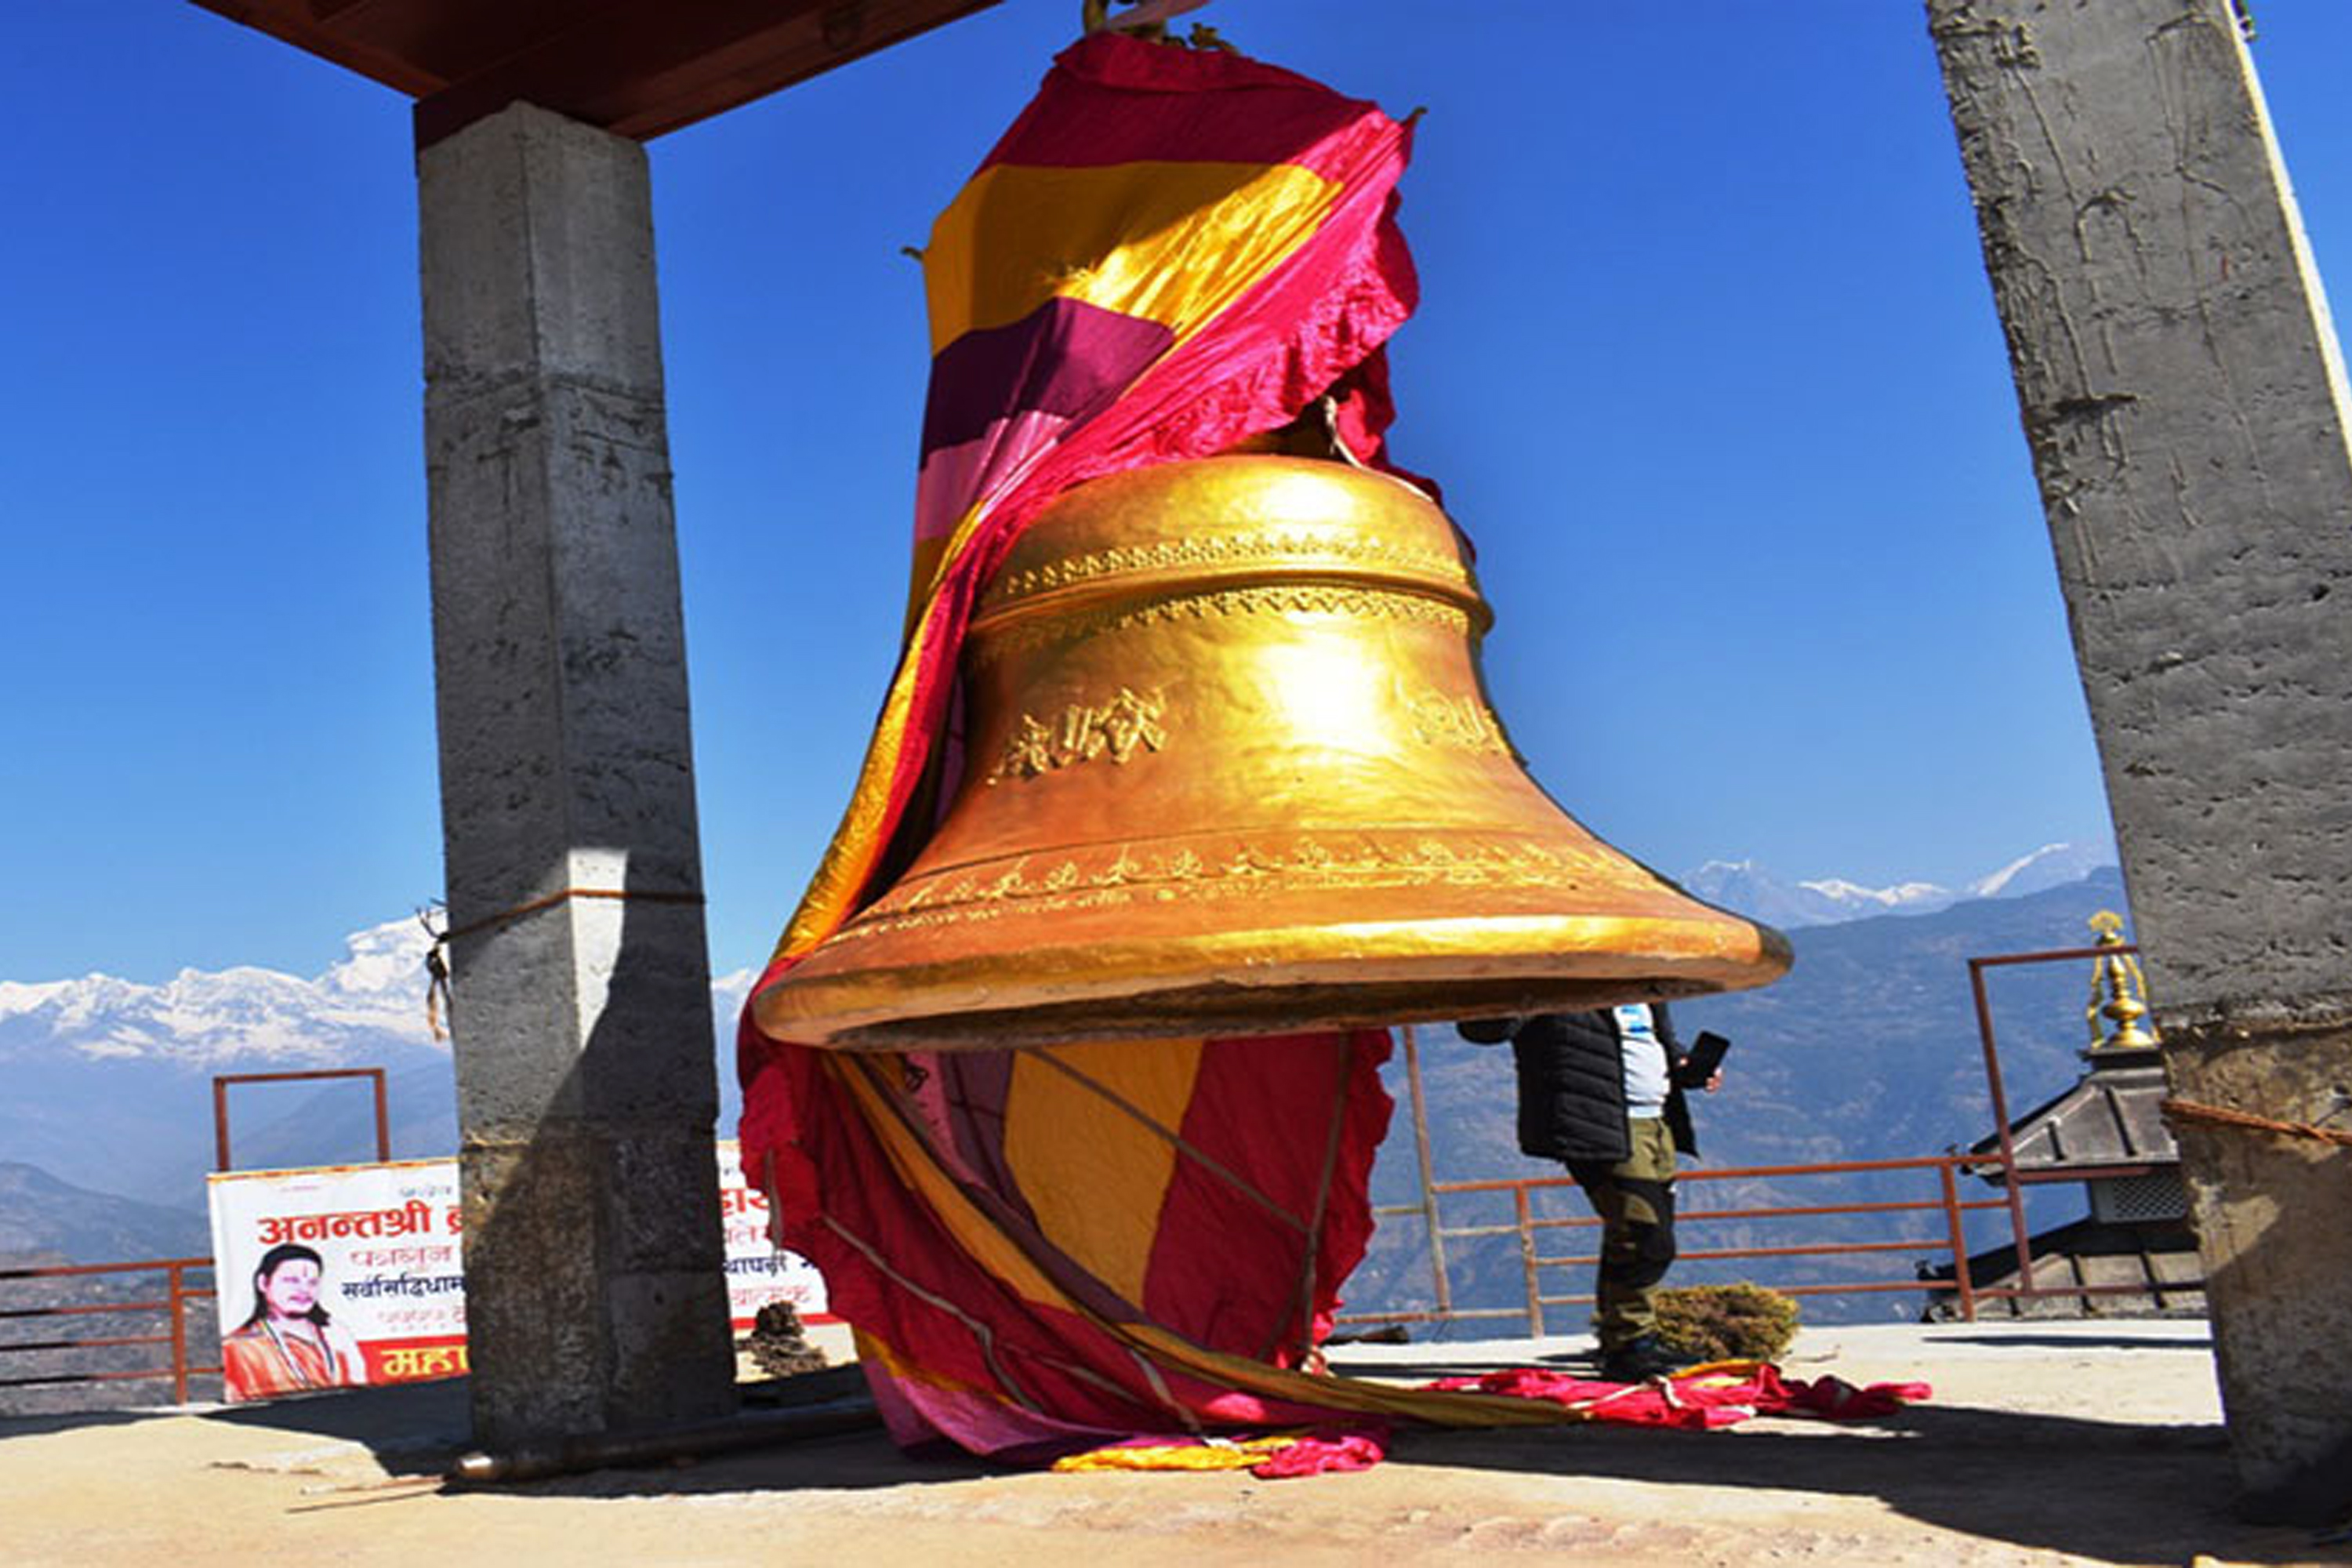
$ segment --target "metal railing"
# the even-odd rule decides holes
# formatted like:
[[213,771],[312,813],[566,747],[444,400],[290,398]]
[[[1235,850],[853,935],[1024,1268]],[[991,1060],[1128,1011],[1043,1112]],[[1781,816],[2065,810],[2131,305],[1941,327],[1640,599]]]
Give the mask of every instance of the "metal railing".
[[[1914,1267],[1902,1277],[1758,1281],[1790,1296],[1906,1292],[1952,1295],[1962,1319],[1972,1322],[1984,1301],[2192,1293],[2203,1289],[2201,1279],[2036,1285],[2021,1187],[2053,1175],[2016,1170],[2011,1124],[1983,984],[1984,969],[2003,964],[2074,960],[2116,948],[2002,955],[1969,961],[1999,1144],[1993,1151],[1900,1159],[1688,1170],[1677,1178],[1682,1186],[1748,1180],[1809,1181],[1932,1172],[1934,1194],[1911,1199],[1755,1204],[1678,1211],[1676,1226],[1895,1215],[1940,1215],[1941,1226],[1898,1237],[1677,1249],[1678,1265],[1737,1259],[1797,1260],[1908,1254]],[[1522,1318],[1531,1336],[1546,1333],[1546,1309],[1591,1303],[1591,1294],[1552,1294],[1544,1288],[1544,1270],[1597,1265],[1598,1253],[1548,1256],[1541,1247],[1545,1232],[1601,1227],[1597,1215],[1538,1214],[1535,1194],[1576,1186],[1567,1175],[1465,1181],[1438,1181],[1433,1171],[1416,1030],[1401,1030],[1422,1197],[1419,1203],[1376,1206],[1375,1220],[1419,1219],[1426,1229],[1433,1306],[1426,1310],[1349,1311],[1336,1320],[1347,1326]],[[1448,1245],[1500,1236],[1516,1237],[1525,1284],[1521,1306],[1459,1308],[1454,1301]],[[1973,1280],[1966,1220],[1971,1213],[2006,1211],[2016,1265],[2013,1285],[1980,1286]],[[1513,1216],[1508,1223],[1448,1224],[1441,1200],[1474,1194],[1509,1194]],[[2000,1196],[1964,1200],[1958,1184],[1963,1175],[1990,1176],[2003,1188]],[[1949,1278],[1931,1276],[1920,1253],[1949,1258]],[[2066,1172],[2063,1180],[2128,1172]]]
[[[94,1384],[131,1381],[171,1382],[174,1404],[186,1405],[191,1376],[221,1372],[220,1364],[196,1364],[191,1356],[188,1302],[215,1298],[215,1289],[189,1284],[190,1274],[212,1275],[214,1265],[208,1258],[180,1258],[0,1269],[0,1321],[58,1321],[63,1329],[93,1318],[163,1319],[161,1331],[0,1341],[0,1389]],[[159,1275],[164,1279],[164,1296],[155,1299],[97,1297],[79,1300],[34,1305],[15,1304],[6,1287],[31,1281],[96,1277]],[[92,1371],[52,1371],[17,1374],[19,1357],[51,1357],[65,1352],[168,1344],[168,1364]]]
[[[1802,1204],[1763,1203],[1678,1211],[1676,1226],[1895,1215],[1938,1216],[1940,1226],[1930,1233],[1859,1241],[1835,1240],[1767,1246],[1683,1247],[1676,1256],[1681,1266],[1714,1260],[1832,1258],[1902,1253],[1916,1260],[1923,1249],[1953,1258],[1953,1284],[1964,1316],[1973,1320],[1979,1300],[2021,1294],[2015,1288],[1981,1289],[1970,1279],[1964,1218],[1969,1213],[2004,1209],[2005,1198],[1962,1199],[1957,1178],[1990,1163],[1981,1156],[1945,1155],[1907,1159],[1696,1170],[1683,1173],[1678,1184],[1932,1172],[1935,1195],[1913,1199],[1853,1200]],[[1423,1204],[1380,1206],[1379,1218],[1419,1217],[1428,1224],[1433,1258],[1444,1259],[1449,1243],[1501,1236],[1516,1237],[1524,1279],[1523,1305],[1496,1308],[1455,1307],[1449,1280],[1436,1274],[1433,1310],[1345,1313],[1342,1323],[1385,1323],[1523,1318],[1530,1336],[1547,1333],[1546,1309],[1591,1303],[1591,1294],[1552,1294],[1544,1289],[1544,1270],[1594,1266],[1598,1253],[1549,1255],[1542,1249],[1546,1232],[1599,1229],[1598,1216],[1538,1214],[1535,1194],[1576,1186],[1564,1176],[1428,1183]],[[1939,1287],[1921,1279],[1916,1268],[1897,1278],[1816,1279],[1772,1285],[1781,1293],[1792,1296],[1929,1290]],[[1446,1224],[1437,1211],[1442,1198],[1483,1194],[1508,1194],[1513,1209],[1509,1224]]]

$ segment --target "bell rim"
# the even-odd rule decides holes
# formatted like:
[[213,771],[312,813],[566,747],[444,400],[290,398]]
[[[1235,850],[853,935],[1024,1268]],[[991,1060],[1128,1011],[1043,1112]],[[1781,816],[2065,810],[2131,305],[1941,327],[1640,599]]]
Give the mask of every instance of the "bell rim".
[[[1794,962],[1788,938],[1774,928],[1718,912],[1713,918],[1604,915],[1524,915],[1338,923],[1304,931],[1256,930],[1118,941],[1024,944],[1017,954],[1030,978],[1018,986],[1007,984],[1008,952],[961,953],[925,962],[861,952],[857,965],[832,974],[793,971],[753,996],[751,1012],[761,1029],[775,1038],[852,1049],[981,1049],[1091,1038],[1197,1037],[1401,1024],[1483,1016],[1471,997],[1507,994],[1527,1004],[1496,1011],[1559,1011],[1609,1005],[1593,989],[1605,984],[1619,1002],[1730,993],[1777,982]],[[1265,1005],[1283,993],[1329,998],[1306,1016],[1267,1016]],[[957,1017],[1008,1021],[992,1037],[973,1038],[978,1026],[935,1022]],[[1318,951],[1273,962],[1250,954],[1304,946]],[[1425,1008],[1403,1001],[1419,989],[1433,994]],[[1380,1005],[1353,1008],[1340,1000],[1352,994]]]

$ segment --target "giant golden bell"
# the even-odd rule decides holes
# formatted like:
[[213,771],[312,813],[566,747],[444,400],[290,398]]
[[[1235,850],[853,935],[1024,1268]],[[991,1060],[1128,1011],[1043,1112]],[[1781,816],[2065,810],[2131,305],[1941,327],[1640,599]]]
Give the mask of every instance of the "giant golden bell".
[[1060,497],[1025,530],[978,604],[964,652],[969,736],[964,775],[939,830],[897,883],[756,1000],[758,1022],[776,1037],[859,1047],[986,1047],[1077,1038],[1249,1033],[1575,1008],[1759,985],[1785,971],[1790,951],[1780,933],[1699,903],[1586,832],[1528,778],[1485,700],[1475,651],[1491,620],[1446,516],[1414,489],[1387,477],[1308,458],[1233,456],[1163,465],[1089,482]]

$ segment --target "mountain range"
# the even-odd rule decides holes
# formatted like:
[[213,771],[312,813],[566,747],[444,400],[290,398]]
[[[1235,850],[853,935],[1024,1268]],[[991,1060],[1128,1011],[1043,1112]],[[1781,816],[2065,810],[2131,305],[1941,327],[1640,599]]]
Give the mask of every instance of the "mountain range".
[[[427,1026],[423,962],[430,940],[416,921],[403,918],[351,935],[342,959],[311,979],[256,968],[184,972],[159,985],[94,974],[72,981],[0,982],[0,1251],[127,1246],[137,1230],[40,1226],[27,1211],[60,1200],[43,1180],[100,1197],[200,1215],[204,1173],[213,1165],[212,1079],[215,1074],[375,1066],[387,1069],[393,1157],[427,1157],[457,1146],[450,1049]],[[1796,973],[1768,991],[1678,1007],[1686,1033],[1713,1026],[1740,1042],[1734,1090],[1708,1108],[1714,1142],[1742,1163],[1898,1147],[1907,1153],[1978,1135],[1983,1118],[1960,1105],[1977,1066],[1959,952],[2068,944],[2083,938],[2075,904],[2121,901],[2113,872],[2081,882],[2081,868],[2110,858],[2080,846],[2048,846],[1955,891],[1911,884],[1875,890],[1832,879],[1782,883],[1750,863],[1713,862],[1683,879],[1700,897],[1801,931]],[[230,1095],[235,1163],[251,1169],[373,1158],[373,1105],[362,1083],[237,1086]],[[1486,1053],[1452,1058],[1432,1050],[1431,1081],[1441,1173],[1527,1173],[1507,1136],[1507,1093]],[[745,970],[713,983],[719,1061],[730,1061],[733,1022],[753,977]],[[1411,1140],[1391,1139],[1380,1173],[1381,1201],[1397,1201],[1395,1188]],[[721,1068],[722,1131],[735,1120],[732,1073]],[[2079,889],[2044,908],[2054,882]]]
[[[101,975],[37,984],[0,981],[0,1069],[10,1089],[0,1100],[0,1161],[28,1165],[74,1187],[202,1212],[205,1173],[214,1166],[213,1076],[379,1066],[386,1074],[391,1152],[395,1159],[446,1155],[457,1145],[449,1044],[435,1037],[425,1009],[427,933],[415,920],[403,918],[348,936],[344,957],[311,979],[249,966],[208,973],[187,969],[159,985]],[[365,1082],[233,1085],[227,1093],[234,1163],[242,1168],[285,1167],[374,1158],[373,1100]],[[719,978],[712,989],[725,1037],[752,978],[748,971]],[[0,1235],[12,1199],[0,1187]]]
[[1703,899],[1784,929],[1826,924],[1885,914],[1931,914],[1969,900],[2020,897],[2080,879],[2101,867],[2116,864],[2112,850],[2101,846],[2057,843],[2046,845],[1957,889],[1918,880],[1872,889],[1843,879],[1822,879],[1791,883],[1780,880],[1752,860],[1707,862],[1682,879],[1682,886]]

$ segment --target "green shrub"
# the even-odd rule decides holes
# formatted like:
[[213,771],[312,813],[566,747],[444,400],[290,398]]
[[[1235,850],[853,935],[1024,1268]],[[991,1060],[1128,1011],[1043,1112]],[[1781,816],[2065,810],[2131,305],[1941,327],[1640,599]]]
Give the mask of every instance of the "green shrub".
[[1655,1292],[1657,1338],[1677,1352],[1707,1360],[1738,1359],[1773,1361],[1784,1354],[1793,1342],[1799,1321],[1799,1304],[1791,1298],[1761,1287],[1744,1283],[1667,1288]]

